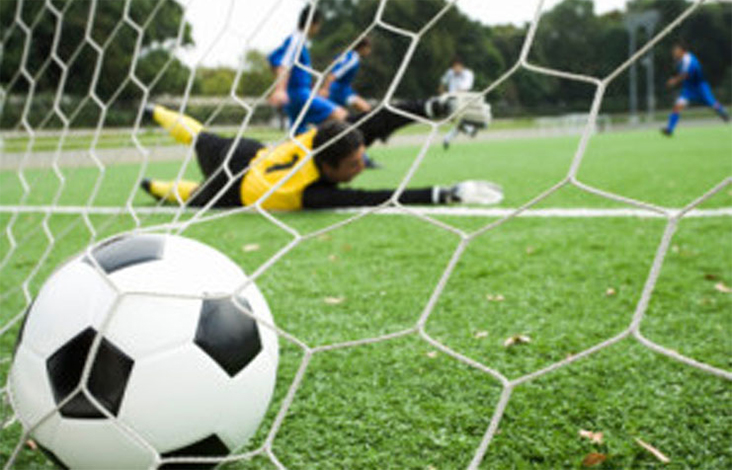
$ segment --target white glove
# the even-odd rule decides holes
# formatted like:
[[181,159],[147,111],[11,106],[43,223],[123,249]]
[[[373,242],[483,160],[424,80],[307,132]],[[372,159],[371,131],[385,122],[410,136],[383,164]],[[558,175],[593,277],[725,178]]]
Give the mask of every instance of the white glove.
[[459,92],[451,94],[453,101],[453,111],[457,110],[455,121],[464,121],[481,129],[487,128],[492,119],[491,109],[490,104],[486,103],[480,93],[468,92]]
[[469,180],[457,184],[449,188],[437,188],[433,197],[435,203],[459,203],[470,204],[491,205],[499,203],[503,200],[503,190],[499,185],[486,181]]

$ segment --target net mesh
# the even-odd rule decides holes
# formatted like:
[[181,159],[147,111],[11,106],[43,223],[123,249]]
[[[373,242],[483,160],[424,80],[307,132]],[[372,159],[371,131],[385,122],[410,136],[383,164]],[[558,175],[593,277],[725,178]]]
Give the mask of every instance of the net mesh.
[[[22,190],[19,199],[1,208],[8,217],[4,224],[5,248],[0,265],[0,274],[14,268],[11,262],[27,238],[42,233],[45,247],[22,282],[1,293],[3,301],[21,292],[25,306],[12,314],[3,311],[0,335],[5,338],[14,333],[31,301],[38,278],[51,253],[73,235],[84,234],[90,247],[111,225],[110,219],[97,219],[94,215],[111,213],[131,221],[134,231],[186,234],[192,227],[243,213],[257,213],[288,235],[290,241],[250,274],[249,281],[232,294],[232,298],[274,266],[298,246],[376,213],[398,213],[419,219],[460,238],[422,310],[409,328],[388,334],[315,346],[274,325],[265,325],[302,352],[302,359],[263,442],[258,448],[221,459],[161,459],[156,463],[226,461],[237,461],[265,455],[277,468],[285,468],[272,447],[304,380],[313,358],[337,350],[385,342],[414,335],[451,358],[479,371],[502,388],[501,395],[468,468],[478,468],[491,444],[513,392],[523,385],[583,359],[625,339],[633,339],[649,349],[705,373],[732,380],[731,372],[692,359],[646,338],[642,332],[643,319],[679,222],[706,201],[732,185],[732,179],[724,178],[709,191],[682,209],[664,207],[600,189],[579,180],[577,176],[595,127],[607,87],[706,2],[697,0],[624,62],[602,78],[539,66],[528,60],[545,5],[539,0],[518,60],[502,75],[479,93],[482,99],[521,70],[587,84],[594,88],[594,98],[569,169],[560,181],[519,208],[496,212],[497,219],[471,232],[449,224],[427,212],[400,204],[398,199],[423,162],[428,149],[438,138],[439,127],[454,116],[438,122],[407,114],[391,102],[420,41],[457,2],[451,1],[419,30],[411,31],[387,22],[383,16],[389,0],[381,0],[372,21],[351,44],[379,29],[405,38],[410,43],[388,89],[371,114],[383,109],[406,115],[431,129],[392,198],[381,206],[361,209],[342,220],[314,231],[303,232],[262,207],[262,202],[286,180],[282,180],[254,205],[230,210],[210,211],[210,207],[140,207],[133,204],[136,191],[151,162],[149,147],[141,141],[143,109],[156,82],[161,79],[167,64],[152,81],[146,82],[137,77],[134,64],[142,49],[138,39],[124,83],[106,99],[97,94],[95,85],[100,78],[98,65],[84,101],[71,111],[64,104],[64,86],[83,47],[92,48],[100,65],[116,34],[129,27],[139,39],[154,22],[162,1],[145,22],[138,23],[130,16],[130,1],[124,2],[124,15],[102,43],[91,35],[97,1],[92,1],[86,35],[74,53],[64,61],[56,53],[68,3],[62,8],[47,0],[38,15],[30,21],[21,14],[23,2],[19,2],[12,27],[3,33],[5,43],[12,34],[21,34],[24,39],[23,62],[11,80],[0,89],[0,105],[7,108],[10,93],[21,81],[28,84],[25,106],[15,131],[28,137],[26,149],[18,160],[3,152],[1,169],[13,171]],[[667,222],[630,323],[621,332],[570,357],[511,380],[496,368],[458,352],[432,336],[425,327],[464,252],[476,238],[522,215],[563,188],[570,186],[663,219]],[[107,112],[124,86],[131,84],[140,91],[141,99],[130,138],[141,162],[124,207],[100,207],[97,200],[109,166],[99,151]],[[64,142],[75,133],[72,125],[81,108],[91,102],[101,114],[84,154],[98,172],[83,207],[69,207],[62,202],[65,191],[69,191],[63,153]],[[50,182],[33,178],[34,146],[43,136],[42,130],[51,119],[62,122],[56,146],[51,151],[50,165],[56,189],[51,200],[39,205],[33,198],[34,188]],[[56,95],[43,120],[32,124],[29,115],[37,82],[48,67],[56,67],[61,71]],[[54,20],[56,40],[44,63],[34,72],[27,67],[34,31],[49,17]],[[253,101],[241,98],[235,91],[244,70],[239,68],[230,96],[221,102],[234,102],[246,114],[236,132],[239,139],[247,132],[253,112],[264,105],[275,84]],[[33,427],[25,429],[5,467],[12,468],[21,447],[42,420]],[[80,219],[60,229],[51,220],[55,214],[77,213]],[[243,39],[246,51],[265,26],[267,16]],[[113,419],[86,389],[87,367],[79,388],[108,418]],[[309,68],[318,88],[334,64],[322,71]],[[125,433],[154,451],[134,430],[115,420]],[[191,78],[181,98],[179,110],[184,113],[191,95]],[[38,213],[42,217],[29,228],[20,217],[27,212]],[[189,149],[176,177],[182,179],[194,155]],[[13,416],[5,422],[4,436],[15,436]],[[313,156],[312,152],[291,171],[291,176]],[[184,30],[181,26],[175,49],[181,47]],[[9,364],[11,351],[4,350],[1,359]],[[220,35],[235,28],[228,20]],[[272,3],[271,12],[282,6],[282,0]],[[163,224],[148,218],[165,215]],[[240,305],[243,314],[257,316]],[[220,107],[209,116],[214,119]],[[94,358],[94,348],[88,362]]]

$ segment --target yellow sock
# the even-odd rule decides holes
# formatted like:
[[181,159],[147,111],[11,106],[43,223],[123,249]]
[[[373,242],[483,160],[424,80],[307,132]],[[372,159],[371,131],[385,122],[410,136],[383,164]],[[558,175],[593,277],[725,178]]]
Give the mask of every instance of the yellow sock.
[[153,120],[169,131],[170,135],[174,137],[176,141],[188,145],[190,145],[193,140],[203,129],[203,125],[198,121],[188,116],[170,110],[160,105],[155,105],[153,111]]
[[180,180],[176,186],[176,181],[167,181],[154,180],[150,181],[149,190],[150,194],[159,199],[162,199],[168,202],[174,203],[178,202],[177,194],[182,202],[186,202],[194,191],[198,188],[199,184],[198,183],[186,180]]

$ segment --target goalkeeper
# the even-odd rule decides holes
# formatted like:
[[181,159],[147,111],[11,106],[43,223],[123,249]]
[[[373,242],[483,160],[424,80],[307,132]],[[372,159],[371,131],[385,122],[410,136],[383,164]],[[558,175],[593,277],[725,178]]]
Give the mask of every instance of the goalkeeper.
[[[384,140],[395,130],[412,122],[410,118],[383,109],[348,132],[349,122],[329,121],[273,148],[268,148],[258,141],[246,138],[225,138],[205,131],[202,124],[192,118],[156,105],[146,109],[153,120],[168,130],[178,142],[195,146],[197,160],[206,180],[202,184],[182,180],[178,182],[143,179],[142,188],[156,199],[171,202],[183,201],[192,206],[233,207],[250,205],[260,201],[261,207],[271,210],[297,210],[380,205],[392,197],[394,190],[361,190],[338,187],[342,183],[348,183],[364,169],[363,155],[366,148],[378,139]],[[440,204],[460,202],[485,204],[498,202],[502,196],[500,188],[487,182],[469,181],[449,187],[430,187],[403,190],[398,201],[404,204]],[[412,102],[400,107],[404,111],[426,117],[439,117],[449,114],[451,106],[448,100],[433,98],[429,100]],[[300,163],[312,149],[316,151],[313,157],[303,164],[291,175],[292,169]],[[351,123],[357,122],[364,114],[348,118]],[[329,141],[342,134],[333,142]]]

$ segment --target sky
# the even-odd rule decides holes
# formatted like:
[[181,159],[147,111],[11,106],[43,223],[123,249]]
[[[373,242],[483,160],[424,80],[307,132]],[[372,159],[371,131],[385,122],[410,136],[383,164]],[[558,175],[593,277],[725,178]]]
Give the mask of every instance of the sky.
[[[197,64],[208,67],[224,66],[236,67],[244,51],[252,48],[267,51],[275,48],[294,29],[300,9],[305,4],[304,0],[176,0],[186,8],[186,18],[192,24],[195,46],[179,52],[179,57],[190,66]],[[471,18],[488,25],[511,23],[520,25],[533,19],[539,0],[458,0],[457,7]],[[624,7],[626,0],[595,0],[595,9],[598,14]],[[562,0],[544,0],[544,10],[550,9]],[[418,0],[390,0],[394,1],[420,1]]]

